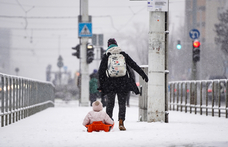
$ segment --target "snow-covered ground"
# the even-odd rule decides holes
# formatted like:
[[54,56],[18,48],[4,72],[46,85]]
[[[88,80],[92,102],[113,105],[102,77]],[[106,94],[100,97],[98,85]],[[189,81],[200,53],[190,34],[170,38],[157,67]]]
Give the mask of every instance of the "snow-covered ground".
[[0,147],[164,147],[208,147],[206,146],[214,147],[228,147],[228,119],[208,116],[203,116],[181,112],[170,111],[169,118],[169,123],[164,123],[158,122],[154,123],[140,122],[138,120],[138,114],[137,99],[132,98],[131,101],[131,107],[127,107],[127,111],[125,125],[128,131],[119,131],[117,118],[118,114],[118,105],[116,104],[114,111],[115,126],[111,132],[96,132],[88,133],[82,123],[85,116],[93,108],[89,107],[79,107],[77,101],[72,101],[67,104],[61,101],[56,101],[56,106],[53,108],[49,108],[41,112],[27,118],[19,121],[14,124],[1,128],[0,129]]

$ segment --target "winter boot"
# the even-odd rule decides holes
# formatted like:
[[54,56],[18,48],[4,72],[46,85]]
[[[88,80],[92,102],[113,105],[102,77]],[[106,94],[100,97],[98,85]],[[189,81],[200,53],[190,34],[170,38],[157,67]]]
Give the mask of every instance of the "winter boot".
[[121,118],[119,121],[119,127],[120,131],[125,131],[126,129],[124,126],[123,120]]

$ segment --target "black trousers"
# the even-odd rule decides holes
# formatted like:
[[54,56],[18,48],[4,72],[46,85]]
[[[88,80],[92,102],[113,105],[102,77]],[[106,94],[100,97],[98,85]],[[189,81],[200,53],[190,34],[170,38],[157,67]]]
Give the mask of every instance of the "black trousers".
[[126,98],[128,94],[127,92],[125,93],[111,93],[107,94],[106,112],[110,117],[111,119],[113,115],[113,111],[115,103],[115,98],[116,94],[117,94],[119,109],[118,120],[123,119],[121,120],[125,120],[126,108]]
[[130,104],[129,101],[130,103],[130,92],[128,92],[126,99],[126,104],[129,108]]

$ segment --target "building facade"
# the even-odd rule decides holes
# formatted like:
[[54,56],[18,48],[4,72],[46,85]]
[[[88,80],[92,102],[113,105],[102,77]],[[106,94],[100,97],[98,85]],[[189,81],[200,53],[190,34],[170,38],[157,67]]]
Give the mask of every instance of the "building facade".
[[[197,39],[201,42],[200,51],[200,60],[197,64],[197,79],[207,79],[211,76],[220,75],[218,76],[225,75],[226,73],[226,66],[224,65],[226,61],[226,58],[222,52],[219,46],[215,42],[216,33],[215,30],[215,23],[219,23],[218,16],[219,14],[225,10],[226,10],[226,5],[227,1],[225,0],[186,0],[185,11],[185,24],[186,28],[185,35],[184,40],[185,38],[185,42],[192,42],[192,40],[189,36],[189,31],[192,29],[196,29],[200,31],[200,37]],[[192,44],[189,44],[189,49],[192,49]],[[193,66],[189,65],[187,66],[190,68]]]

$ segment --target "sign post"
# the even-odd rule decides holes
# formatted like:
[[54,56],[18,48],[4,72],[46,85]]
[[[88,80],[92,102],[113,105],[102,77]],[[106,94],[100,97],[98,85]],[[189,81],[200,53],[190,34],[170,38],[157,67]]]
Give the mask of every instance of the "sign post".
[[59,79],[59,83],[61,86],[61,76],[62,78],[61,72],[61,68],[62,68],[64,64],[63,63],[63,59],[61,55],[59,55],[57,65],[59,68],[59,77],[58,75]]
[[92,37],[92,24],[93,23],[89,22],[88,8],[88,0],[80,0],[81,16],[81,22],[79,22],[78,27],[78,37],[81,38],[80,55],[81,59],[80,60],[81,78],[80,98],[80,106],[89,106],[89,68],[87,62],[87,51],[86,47],[88,42],[89,37]]

